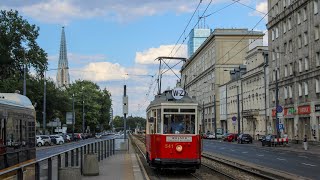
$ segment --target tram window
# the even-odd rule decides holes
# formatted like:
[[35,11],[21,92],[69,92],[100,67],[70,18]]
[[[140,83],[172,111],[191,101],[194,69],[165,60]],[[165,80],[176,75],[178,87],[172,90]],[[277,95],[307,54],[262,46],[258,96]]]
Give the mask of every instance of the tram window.
[[180,110],[176,109],[164,109],[164,112],[178,112]]
[[182,115],[184,114],[176,115],[173,114],[169,115],[165,115],[164,118],[164,124],[163,133],[166,134],[194,134],[195,132],[195,115]]
[[195,112],[195,109],[180,109],[180,112]]

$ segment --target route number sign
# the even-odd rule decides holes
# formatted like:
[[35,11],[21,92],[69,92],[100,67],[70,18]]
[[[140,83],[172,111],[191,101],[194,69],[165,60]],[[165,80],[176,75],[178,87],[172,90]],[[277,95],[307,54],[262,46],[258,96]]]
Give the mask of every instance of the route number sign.
[[177,87],[172,90],[172,94],[173,98],[178,100],[183,98],[185,96],[185,92],[182,88],[178,87]]

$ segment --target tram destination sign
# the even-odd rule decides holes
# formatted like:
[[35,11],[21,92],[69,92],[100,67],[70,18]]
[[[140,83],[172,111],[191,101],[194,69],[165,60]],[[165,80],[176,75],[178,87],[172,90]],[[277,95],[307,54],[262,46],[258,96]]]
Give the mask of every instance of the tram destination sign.
[[166,142],[192,142],[192,137],[188,136],[167,136],[166,138]]
[[177,87],[172,90],[172,94],[173,98],[178,100],[183,98],[185,96],[185,92],[182,88],[178,87]]

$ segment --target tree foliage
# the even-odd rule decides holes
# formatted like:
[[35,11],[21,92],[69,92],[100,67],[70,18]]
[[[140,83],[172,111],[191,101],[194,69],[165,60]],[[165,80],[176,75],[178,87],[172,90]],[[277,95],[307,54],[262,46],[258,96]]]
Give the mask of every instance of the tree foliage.
[[43,49],[39,47],[36,41],[39,35],[39,27],[29,24],[27,20],[23,19],[18,13],[19,12],[11,10],[9,11],[1,10],[0,13],[0,79],[4,79],[10,77],[14,75],[21,75],[23,71],[24,64],[26,64],[28,68],[33,67],[39,75],[43,70],[47,68],[47,55]]
[[[141,117],[138,117],[128,116],[126,120],[126,125],[128,130],[133,130],[138,127],[142,129],[145,129],[146,121],[146,119]],[[115,116],[113,120],[113,124],[116,129],[123,129],[124,127],[124,117],[116,116]]]

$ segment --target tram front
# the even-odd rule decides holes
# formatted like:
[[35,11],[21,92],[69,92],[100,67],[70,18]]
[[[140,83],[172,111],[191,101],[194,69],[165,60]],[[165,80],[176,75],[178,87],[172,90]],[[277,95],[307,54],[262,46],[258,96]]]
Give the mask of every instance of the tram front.
[[198,110],[198,103],[194,100],[185,94],[181,88],[176,89],[167,91],[159,95],[155,96],[155,99],[150,104],[147,109],[146,141],[147,160],[150,166],[161,169],[180,169],[189,170],[193,172],[201,165],[201,138],[199,132],[199,123],[197,114]]

